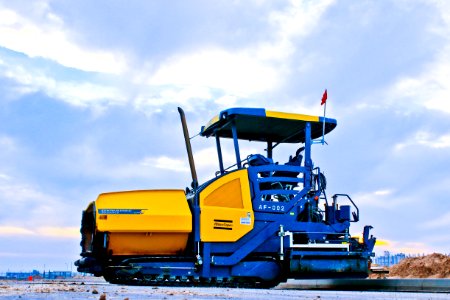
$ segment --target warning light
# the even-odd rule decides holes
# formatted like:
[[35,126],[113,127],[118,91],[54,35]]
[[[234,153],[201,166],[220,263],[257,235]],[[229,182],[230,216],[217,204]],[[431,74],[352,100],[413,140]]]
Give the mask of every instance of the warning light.
[[317,197],[316,195],[314,198],[315,201],[318,201],[319,199],[318,195]]

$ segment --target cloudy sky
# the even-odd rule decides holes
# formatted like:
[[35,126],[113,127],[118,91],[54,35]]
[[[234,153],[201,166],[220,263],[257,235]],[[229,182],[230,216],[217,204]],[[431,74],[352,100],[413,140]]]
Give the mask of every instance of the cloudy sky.
[[[191,183],[177,107],[185,108],[191,135],[221,110],[230,107],[262,107],[273,110],[322,115],[320,100],[324,89],[328,88],[327,116],[337,118],[338,126],[327,138],[328,146],[314,145],[313,160],[325,171],[328,181],[328,195],[347,192],[359,204],[362,220],[351,232],[359,234],[364,224],[374,225],[373,233],[386,243],[376,248],[377,254],[385,250],[419,253],[439,252],[450,253],[450,7],[446,1],[269,1],[265,0],[229,1],[106,1],[0,0],[0,270],[69,269],[80,253],[78,232],[82,209],[100,193],[108,191],[159,188],[183,188]],[[192,140],[200,179],[205,181],[218,169],[213,140],[197,137]],[[244,155],[262,148],[255,143],[243,144]],[[275,155],[281,161],[297,148],[285,148]]]

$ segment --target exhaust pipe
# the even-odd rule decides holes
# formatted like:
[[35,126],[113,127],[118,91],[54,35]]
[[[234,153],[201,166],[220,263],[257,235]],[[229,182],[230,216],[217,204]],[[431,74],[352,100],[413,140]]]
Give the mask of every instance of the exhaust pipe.
[[191,185],[194,190],[198,187],[198,182],[197,175],[195,167],[194,159],[193,157],[189,134],[186,121],[185,114],[182,108],[178,107],[178,111],[180,115],[183,131],[189,162],[191,172],[192,180],[193,180]]

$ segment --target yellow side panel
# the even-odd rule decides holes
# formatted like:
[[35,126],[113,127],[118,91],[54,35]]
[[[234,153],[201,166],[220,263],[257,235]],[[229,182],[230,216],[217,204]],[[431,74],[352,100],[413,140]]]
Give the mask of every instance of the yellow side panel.
[[266,111],[266,117],[271,117],[275,118],[288,119],[304,121],[315,122],[319,122],[319,117],[317,116],[313,116],[301,114],[288,113],[271,111]]
[[200,237],[203,242],[233,242],[238,240],[253,229],[254,223],[254,216],[252,207],[248,174],[248,170],[244,169],[227,174],[218,179],[205,188],[200,194],[200,206],[201,210],[200,219]]
[[184,190],[145,190],[141,191],[133,191],[109,193],[101,194],[96,201],[96,218],[97,230],[104,232],[169,232],[174,233],[178,232],[189,233],[192,231],[192,216],[185,195]]
[[111,250],[113,255],[173,255],[180,254],[185,249],[189,235],[185,233],[110,233],[108,245],[108,250]]
[[204,206],[213,206],[233,208],[244,208],[242,202],[241,179],[237,178],[232,180],[212,191],[209,195],[205,196],[203,203]]

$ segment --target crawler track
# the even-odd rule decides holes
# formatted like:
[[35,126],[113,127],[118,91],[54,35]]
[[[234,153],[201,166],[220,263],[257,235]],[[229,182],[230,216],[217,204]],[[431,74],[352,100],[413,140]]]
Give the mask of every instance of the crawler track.
[[142,278],[118,278],[107,280],[113,284],[141,286],[154,286],[177,287],[211,287],[234,288],[254,288],[258,289],[271,288],[276,286],[279,282],[260,282],[252,280],[232,279],[210,278],[182,278],[152,277],[146,277]]
[[135,276],[136,275],[125,276],[119,272],[119,274],[110,275],[105,277],[107,281],[113,284],[143,286],[154,286],[177,287],[215,287],[238,288],[255,288],[259,289],[264,288],[271,288],[277,286],[280,282],[280,280],[276,281],[266,282],[251,278],[208,278],[189,276],[190,277],[182,276],[145,276],[141,275]]

